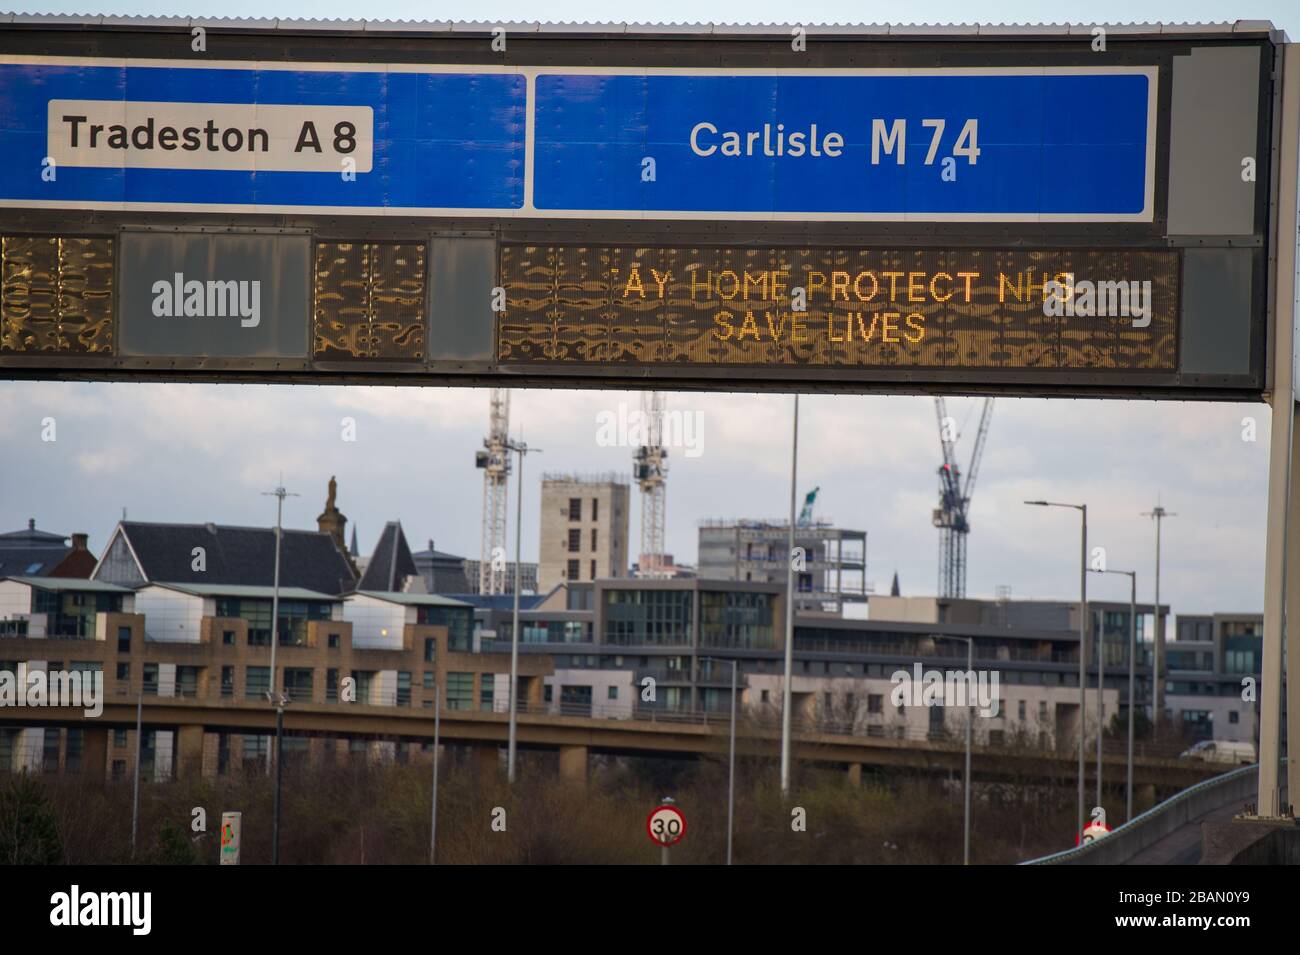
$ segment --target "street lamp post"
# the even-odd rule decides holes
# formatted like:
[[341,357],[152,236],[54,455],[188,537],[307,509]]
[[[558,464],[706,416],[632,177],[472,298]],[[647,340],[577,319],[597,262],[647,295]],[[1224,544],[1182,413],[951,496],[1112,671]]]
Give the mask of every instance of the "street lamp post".
[[281,811],[282,799],[282,780],[283,762],[281,749],[284,715],[284,705],[288,700],[283,696],[276,702],[275,764],[275,781],[273,815],[272,850],[272,865],[278,865],[279,859]]
[[516,777],[518,660],[520,625],[520,615],[522,503],[524,456],[531,452],[541,453],[539,448],[530,448],[525,442],[507,442],[505,450],[517,452],[518,463],[515,567],[514,582],[509,701],[507,769],[508,782],[513,784]]
[[1151,710],[1153,739],[1158,733],[1160,721],[1164,714],[1163,701],[1163,686],[1160,674],[1164,643],[1164,629],[1160,613],[1161,530],[1163,518],[1178,516],[1157,504],[1151,512],[1144,512],[1142,516],[1150,516],[1156,523],[1155,557],[1153,658],[1152,711]]
[[280,578],[282,527],[282,510],[285,497],[298,495],[287,491],[282,484],[271,492],[264,492],[264,496],[275,496],[277,500],[277,517],[275,536],[272,605],[270,640],[271,644],[269,684],[267,698],[277,709],[275,729],[274,746],[268,746],[268,770],[274,763],[276,769],[272,826],[273,830],[272,865],[278,864],[282,785],[281,746],[283,731],[283,709],[286,699],[276,692],[276,653],[278,645],[278,609]]
[[973,717],[974,713],[970,688],[974,675],[973,638],[935,634],[933,639],[965,642],[967,646],[968,678],[964,683],[967,687],[967,711],[965,743],[964,810],[964,826],[963,865],[970,865],[971,805],[971,766]]
[[433,745],[432,777],[431,816],[430,865],[436,865],[436,831],[439,763],[440,727],[440,686],[435,682],[434,688],[434,717],[435,723]]
[[1108,573],[1129,576],[1131,585],[1130,604],[1130,638],[1129,642],[1128,707],[1126,777],[1126,822],[1133,818],[1133,774],[1135,702],[1136,644],[1136,571],[1110,570],[1102,570],[1095,573]]
[[698,661],[707,661],[711,663],[730,663],[732,669],[729,761],[727,842],[726,865],[732,865],[733,847],[735,771],[736,736],[738,695],[738,659],[727,660],[713,657],[698,657]]
[[797,392],[794,397],[793,430],[792,434],[790,503],[788,537],[786,615],[784,658],[784,678],[782,696],[782,731],[780,777],[782,796],[789,795],[791,766],[792,686],[794,626],[795,579],[794,568],[798,436],[799,396]]
[[1088,613],[1087,596],[1087,504],[1072,504],[1037,500],[1023,502],[1032,506],[1072,508],[1079,511],[1081,516],[1080,610],[1079,684],[1080,704],[1079,721],[1077,815],[1079,839],[1081,838],[1086,819],[1084,796],[1085,774],[1085,749],[1086,675],[1085,662],[1087,646]]

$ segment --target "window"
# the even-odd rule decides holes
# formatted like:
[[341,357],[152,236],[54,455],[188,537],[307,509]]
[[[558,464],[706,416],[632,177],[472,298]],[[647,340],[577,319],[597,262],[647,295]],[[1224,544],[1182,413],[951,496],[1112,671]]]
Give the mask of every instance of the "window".
[[129,626],[119,626],[118,631],[118,653],[125,653],[130,652],[131,644],[131,630]]
[[493,709],[494,693],[494,685],[495,679],[493,674],[489,673],[480,674],[480,710],[490,711]]
[[769,701],[769,691],[765,689],[761,690],[760,697],[760,702],[766,705]]
[[1021,722],[1026,720],[1026,700],[1022,700],[1018,702],[1018,718]]
[[578,498],[570,498],[569,503],[568,516],[570,521],[576,521],[581,520],[581,500]]
[[619,695],[619,688],[616,686],[608,686],[607,697],[610,700],[617,700]]
[[341,644],[341,635],[337,633],[330,633],[327,637],[327,644],[329,649],[339,649]]
[[423,688],[431,690],[435,688],[435,671],[424,671],[423,676]]
[[284,690],[292,702],[311,702],[313,697],[313,671],[309,668],[290,668],[286,667],[283,672]]
[[243,757],[245,761],[264,763],[269,759],[271,737],[267,736],[244,735],[242,739],[243,745]]
[[127,746],[128,738],[128,732],[124,729],[114,729],[114,748],[123,748]]
[[1239,711],[1233,710],[1229,712],[1229,723],[1235,725],[1239,723]]
[[119,683],[129,684],[130,680],[130,663],[118,663],[116,670],[116,678]]
[[352,670],[350,676],[353,682],[352,687],[352,697],[350,701],[345,699],[344,702],[354,702],[364,704],[370,704],[375,701],[371,699],[371,690],[375,675],[375,671],[366,671]]
[[1039,722],[1046,722],[1048,717],[1047,701],[1039,701],[1039,709],[1038,716]]
[[57,772],[59,763],[61,736],[61,731],[53,728],[46,728],[43,732],[43,744],[42,771],[48,773]]
[[570,552],[579,552],[581,548],[581,530],[577,528],[573,528],[568,531],[567,550]]
[[879,714],[883,712],[883,695],[879,694],[868,694],[868,713],[875,714]]
[[126,773],[126,760],[112,760],[112,782],[120,782],[125,779]]
[[143,681],[142,690],[145,695],[158,695],[159,667],[158,663],[145,663],[143,666]]
[[338,673],[338,669],[332,668],[326,670],[326,702],[331,703],[338,703],[338,698],[339,680]]
[[591,528],[591,543],[590,547],[593,552],[598,549],[598,532],[596,528]]
[[596,565],[596,561],[594,559],[590,561],[590,579],[595,580],[597,575]]
[[79,773],[82,769],[85,744],[85,730],[81,728],[68,728],[66,735],[65,760],[65,771],[69,773]]
[[[451,651],[469,652],[472,648],[473,608],[466,606],[420,606],[417,613],[417,624],[423,625],[444,626],[449,630],[447,649]],[[425,662],[432,662],[433,656],[428,656]]]
[[245,700],[260,700],[265,699],[270,690],[270,667],[263,667],[247,666],[245,670]]
[[232,630],[224,630],[222,636],[222,644],[228,646],[233,646],[236,641],[236,632]]
[[580,562],[577,560],[567,560],[566,579],[576,582],[580,577]]
[[553,685],[545,685],[543,694],[544,698],[544,702],[549,703],[553,700]]
[[435,661],[436,649],[436,638],[426,638],[424,642],[424,661],[431,663]]
[[411,671],[400,670],[397,674],[396,706],[409,706],[411,701]]
[[595,521],[599,520],[599,498],[592,498],[592,520]]
[[234,697],[234,666],[222,666],[221,671],[220,696],[224,699],[229,699]]
[[474,677],[472,673],[456,672],[446,673],[446,702],[448,710],[468,710],[472,708]]

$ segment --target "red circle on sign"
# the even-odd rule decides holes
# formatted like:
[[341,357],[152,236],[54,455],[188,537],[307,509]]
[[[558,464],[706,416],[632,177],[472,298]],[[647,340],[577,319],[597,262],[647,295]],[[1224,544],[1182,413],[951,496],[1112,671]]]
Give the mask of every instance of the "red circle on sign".
[[[676,806],[666,804],[655,807],[647,817],[646,824],[647,835],[654,844],[663,847],[671,846],[681,841],[686,831],[686,821],[684,816]],[[662,841],[655,836],[652,830],[651,825],[655,815],[665,811],[670,812],[680,820],[681,828],[677,836],[670,841]]]

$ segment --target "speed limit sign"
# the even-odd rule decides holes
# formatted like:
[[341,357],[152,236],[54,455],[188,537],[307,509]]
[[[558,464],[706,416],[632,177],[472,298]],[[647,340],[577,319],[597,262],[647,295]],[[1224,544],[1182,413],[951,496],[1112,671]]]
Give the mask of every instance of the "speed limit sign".
[[651,812],[647,818],[647,832],[651,841],[660,847],[670,847],[683,839],[686,828],[686,821],[683,814],[674,805],[660,805]]

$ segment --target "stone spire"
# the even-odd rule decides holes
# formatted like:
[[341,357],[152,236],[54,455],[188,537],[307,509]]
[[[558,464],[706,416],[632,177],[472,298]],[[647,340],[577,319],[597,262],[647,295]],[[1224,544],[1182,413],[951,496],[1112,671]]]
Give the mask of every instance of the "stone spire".
[[337,484],[335,477],[331,476],[328,486],[328,493],[324,511],[317,518],[318,528],[321,532],[328,533],[333,539],[339,551],[347,558],[355,573],[356,569],[345,540],[346,516],[339,511],[336,504]]

